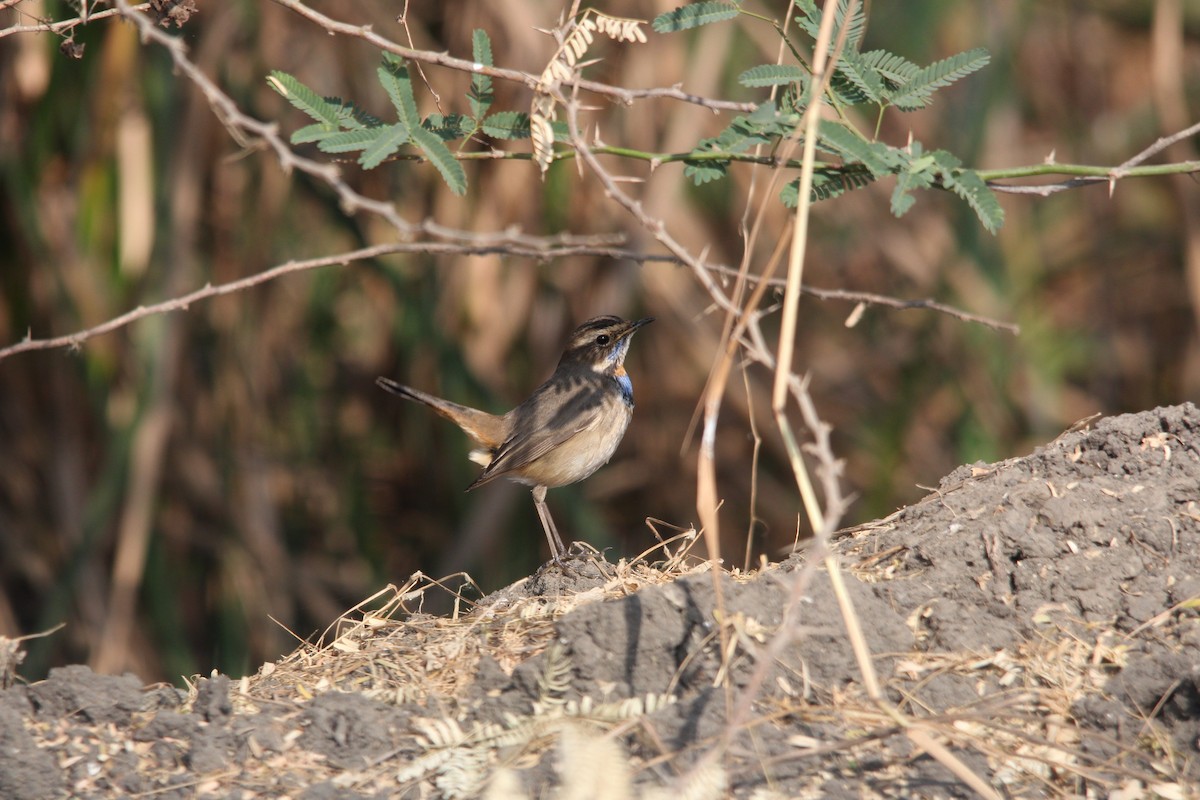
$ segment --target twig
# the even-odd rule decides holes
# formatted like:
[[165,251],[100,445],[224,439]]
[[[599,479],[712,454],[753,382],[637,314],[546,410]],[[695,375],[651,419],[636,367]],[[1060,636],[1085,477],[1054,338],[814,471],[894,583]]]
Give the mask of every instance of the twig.
[[[820,288],[809,285],[801,285],[801,293],[823,300],[835,300],[868,305],[877,305],[902,310],[922,309],[941,313],[963,321],[982,325],[1016,335],[1020,334],[1020,325],[966,311],[932,299],[903,299],[875,293],[841,289]],[[787,284],[784,279],[765,277],[748,273],[744,279],[753,286],[764,282],[773,287],[782,288]],[[726,265],[706,263],[705,268],[722,275],[737,276],[740,271]],[[651,257],[647,255],[644,260],[654,259],[682,263],[670,256]]]
[[1005,176],[1022,177],[1079,173],[1079,176],[1052,183],[1032,185],[1019,185],[999,183],[996,177],[988,177],[985,182],[993,190],[1001,193],[1046,196],[1063,191],[1099,184],[1110,184],[1125,179],[1180,174],[1194,174],[1200,172],[1200,161],[1186,161],[1160,165],[1127,168],[1121,167],[1111,168],[1082,165],[1047,165],[990,171],[989,175],[1004,172]]
[[[1139,164],[1177,142],[1195,135],[1200,134],[1200,121],[1191,126],[1168,136],[1162,137],[1150,146],[1113,170],[1114,174],[1127,172],[1131,168]],[[1200,162],[1188,162],[1199,165]]]
[[[28,25],[14,25],[0,30],[0,39],[18,33],[61,33],[73,30],[77,26],[121,14],[121,9],[111,8],[106,10],[91,12],[87,15],[86,19],[82,16],[75,17],[55,22],[44,22]],[[150,3],[142,3],[131,7],[137,11],[144,11],[150,8]],[[7,7],[8,3],[0,7],[0,9]]]
[[919,309],[934,311],[953,317],[961,321],[974,323],[1016,335],[1020,335],[1020,328],[1018,324],[1003,321],[965,311],[932,299],[918,299],[906,300],[873,293],[847,290],[821,288],[804,285],[800,288],[802,293],[824,300],[840,300],[870,305],[878,305],[902,310]]
[[556,99],[565,107],[569,134],[577,153],[601,183],[607,196],[623,207],[658,241],[683,264],[689,267],[715,303],[727,311],[737,312],[738,308],[712,279],[704,259],[693,254],[667,231],[663,222],[648,215],[640,201],[636,200],[621,188],[618,181],[604,169],[582,134],[578,117],[579,103],[573,99],[569,100],[557,93]]
[[[328,266],[342,266],[387,255],[409,253],[470,256],[511,255],[543,261],[572,256],[592,256],[646,263],[686,264],[679,256],[664,254],[648,254],[609,245],[624,240],[619,236],[574,237],[560,236],[533,240],[533,244],[511,240],[477,245],[427,241],[378,245],[348,252],[282,264],[251,276],[215,286],[209,285],[183,296],[137,308],[86,330],[46,339],[34,339],[31,334],[18,343],[0,349],[0,360],[23,352],[68,347],[76,349],[93,337],[112,332],[150,316],[187,309],[193,303],[251,288],[290,274]],[[872,304],[899,309],[928,309],[959,319],[1018,334],[1019,326],[966,312],[932,300],[904,300],[871,293],[804,286],[802,291],[820,299]],[[721,274],[734,271],[730,267],[702,262],[701,268]],[[769,285],[780,285],[781,281],[769,278]],[[751,276],[751,282],[759,282],[758,276]]]
[[[1200,172],[1200,160],[1196,160],[1149,166],[1138,166],[1148,159],[1179,141],[1200,134],[1200,121],[1173,134],[1161,138],[1117,167],[1108,168],[1085,165],[1064,165],[1051,162],[1036,166],[984,171],[978,173],[993,190],[1013,194],[1024,194],[1047,196],[1062,191],[1100,183],[1107,183],[1112,188],[1116,181],[1132,177],[1147,177],[1174,174],[1192,174]],[[996,183],[999,179],[1068,174],[1076,176],[1059,182],[1029,186]]]
[[[244,290],[289,274],[329,266],[342,265],[392,254],[407,253],[470,255],[510,254],[542,259],[548,259],[571,255],[587,255],[606,254],[622,258],[656,260],[662,257],[649,256],[587,244],[588,239],[576,238],[560,246],[533,247],[515,242],[502,242],[475,245],[438,242],[390,243],[312,259],[288,262],[244,278],[216,285],[209,284],[185,295],[150,305],[139,307],[86,330],[47,339],[33,339],[31,335],[16,344],[0,349],[0,360],[23,352],[68,347],[76,349],[93,337],[114,331],[146,317],[187,309],[193,303]],[[604,242],[612,237],[592,237],[592,241]]]

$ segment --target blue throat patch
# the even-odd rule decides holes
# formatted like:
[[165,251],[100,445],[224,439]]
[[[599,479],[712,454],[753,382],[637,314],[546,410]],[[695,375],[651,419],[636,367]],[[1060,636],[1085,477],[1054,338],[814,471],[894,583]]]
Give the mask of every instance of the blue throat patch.
[[622,397],[627,405],[634,406],[632,382],[628,374],[621,374],[615,378],[621,390]]

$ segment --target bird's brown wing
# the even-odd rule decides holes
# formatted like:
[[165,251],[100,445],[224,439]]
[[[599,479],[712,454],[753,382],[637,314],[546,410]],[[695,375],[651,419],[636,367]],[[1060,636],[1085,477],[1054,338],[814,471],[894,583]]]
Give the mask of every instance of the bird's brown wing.
[[494,453],[491,461],[477,479],[468,487],[469,491],[494,479],[517,471],[601,422],[604,410],[604,386],[597,375],[579,375],[573,380],[551,380],[538,389],[530,398],[512,411],[512,432]]

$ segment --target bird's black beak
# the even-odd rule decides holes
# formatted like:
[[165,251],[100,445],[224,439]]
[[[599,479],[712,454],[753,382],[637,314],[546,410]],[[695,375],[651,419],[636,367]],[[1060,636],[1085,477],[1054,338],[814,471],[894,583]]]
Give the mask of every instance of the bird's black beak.
[[625,335],[631,335],[640,328],[650,323],[655,321],[655,317],[646,317],[631,323],[630,326]]

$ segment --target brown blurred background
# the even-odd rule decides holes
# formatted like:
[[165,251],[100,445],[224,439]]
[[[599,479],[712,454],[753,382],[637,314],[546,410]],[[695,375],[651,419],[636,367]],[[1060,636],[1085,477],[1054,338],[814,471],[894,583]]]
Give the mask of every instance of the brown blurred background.
[[[305,637],[372,592],[419,569],[436,577],[465,568],[486,591],[527,574],[542,561],[543,536],[525,488],[505,484],[463,494],[476,472],[465,437],[447,423],[377,390],[380,374],[480,407],[504,411],[547,376],[572,325],[598,312],[659,318],[636,337],[628,364],[639,402],[632,428],[611,464],[584,483],[548,495],[560,531],[625,556],[650,546],[649,516],[683,528],[695,522],[695,444],[684,437],[712,360],[722,321],[687,269],[583,258],[546,263],[503,257],[451,258],[412,255],[307,272],[94,338],[80,349],[25,353],[0,362],[0,635],[33,634],[65,621],[66,629],[28,644],[27,677],[69,661],[166,681],[213,669],[243,675],[294,647],[285,627]],[[847,462],[847,488],[859,496],[846,523],[873,519],[919,497],[957,464],[1025,453],[1081,418],[1192,400],[1200,387],[1200,186],[1194,177],[1160,177],[1037,197],[1001,196],[1008,223],[993,238],[958,199],[928,191],[902,220],[888,213],[890,180],[816,207],[806,278],[813,285],[937,300],[1022,325],[1019,338],[928,311],[871,309],[856,328],[844,327],[850,304],[803,300],[797,360]],[[326,186],[284,171],[269,152],[242,149],[160,47],[142,45],[133,26],[110,18],[75,29],[81,60],[59,54],[60,36],[5,31],[65,12],[61,4],[23,0],[0,14],[0,346],[88,328],[138,306],[297,260],[395,239],[378,218],[345,215]],[[1075,3],[912,0],[871,5],[865,50],[883,46],[922,64],[979,45],[991,50],[992,65],[939,95],[926,112],[886,114],[880,137],[899,145],[912,135],[981,169],[1060,161],[1114,166],[1200,116],[1200,6],[1180,1]],[[207,3],[180,33],[194,59],[248,113],[292,131],[309,121],[266,86],[269,70],[286,70],[322,93],[352,98],[377,115],[390,110],[375,75],[381,53],[361,40],[333,36],[272,2]],[[541,181],[529,161],[468,162],[469,194],[454,198],[430,166],[402,162],[345,174],[359,192],[394,202],[405,217],[486,233],[517,224],[531,234],[624,232],[636,248],[656,244],[568,160]],[[716,455],[726,558],[740,565],[748,535],[755,554],[776,555],[795,538],[801,508],[768,411],[770,376],[752,368],[730,381]],[[768,26],[745,20],[629,45],[599,44],[588,77],[627,87],[672,86],[710,97],[761,101],[735,81],[742,69],[775,59],[778,39]],[[541,0],[407,4],[414,46],[470,58],[472,29],[489,31],[497,65],[540,73],[554,47],[536,28],[556,25],[563,4]],[[630,186],[691,250],[736,265],[750,169],[733,167],[731,179],[694,188],[673,164]],[[659,152],[682,151],[722,129],[730,117],[668,100],[622,108],[593,97],[604,142]],[[325,3],[328,12],[404,42],[399,3]],[[444,112],[464,111],[465,75],[425,66]],[[649,19],[674,3],[608,2],[604,11]],[[495,109],[528,109],[528,90],[497,81]],[[757,270],[787,223],[786,211],[772,203]],[[755,506],[751,507],[752,416],[763,439]],[[1156,158],[1160,162],[1200,158],[1195,138]],[[605,159],[614,172],[647,176],[643,163]],[[427,88],[417,84],[423,114],[438,110]]]

